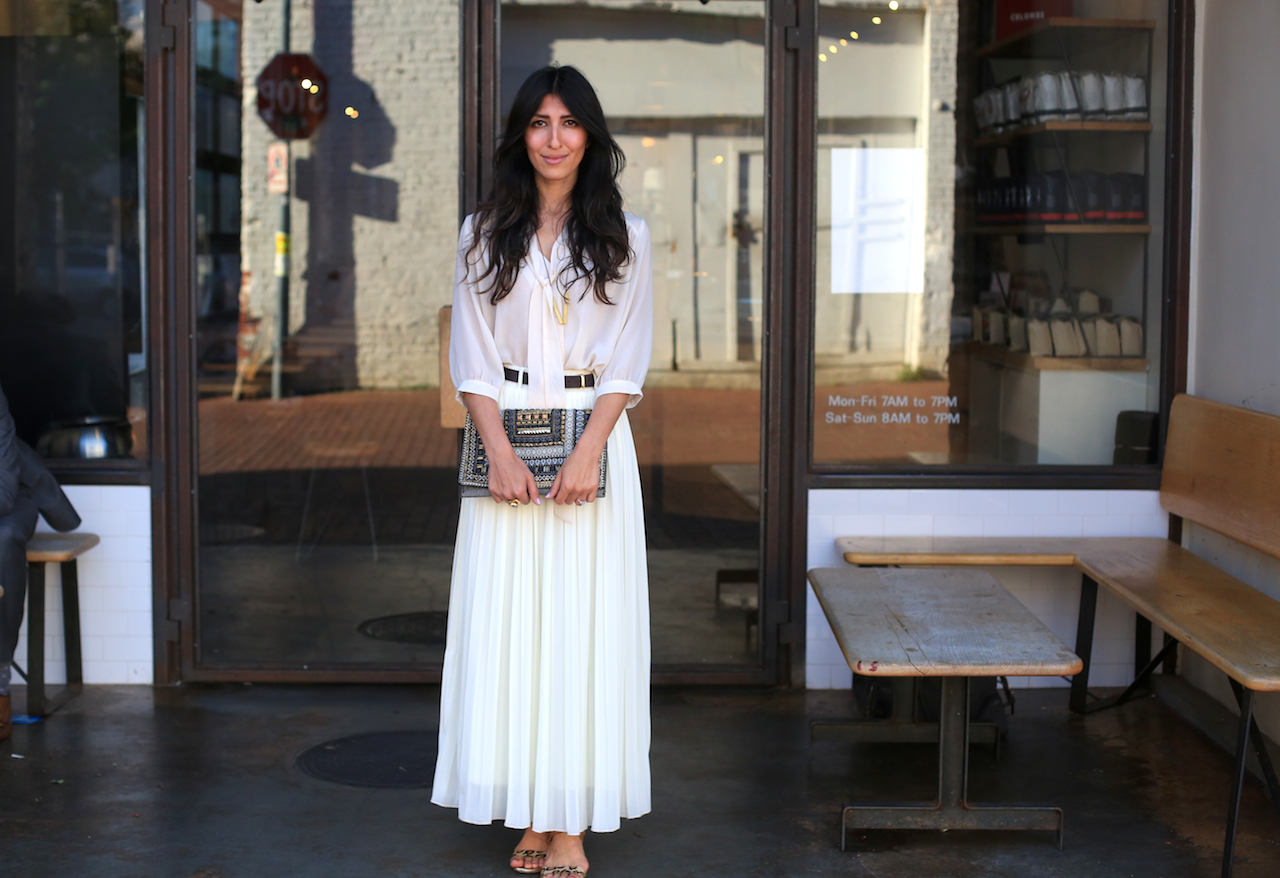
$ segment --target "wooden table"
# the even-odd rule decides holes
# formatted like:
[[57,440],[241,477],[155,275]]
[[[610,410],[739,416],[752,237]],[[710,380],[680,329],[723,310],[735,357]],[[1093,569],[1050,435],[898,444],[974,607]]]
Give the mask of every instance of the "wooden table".
[[1074,675],[1082,669],[1082,661],[989,574],[974,570],[812,569],[808,576],[852,672],[866,676],[942,678],[942,698],[939,728],[939,790],[935,802],[845,805],[842,816],[841,849],[849,829],[1030,829],[1054,831],[1061,848],[1063,821],[1061,808],[1001,805],[973,805],[967,801],[967,763],[969,736],[969,677]]
[[[83,684],[82,657],[79,610],[77,557],[100,543],[99,536],[88,533],[37,533],[27,542],[26,557],[28,564],[28,653],[25,677],[27,684],[27,714],[34,717],[47,716],[81,692]],[[64,629],[64,651],[66,667],[66,684],[62,691],[52,698],[46,695],[44,658],[45,648],[45,563],[59,563],[61,567],[61,583]]]

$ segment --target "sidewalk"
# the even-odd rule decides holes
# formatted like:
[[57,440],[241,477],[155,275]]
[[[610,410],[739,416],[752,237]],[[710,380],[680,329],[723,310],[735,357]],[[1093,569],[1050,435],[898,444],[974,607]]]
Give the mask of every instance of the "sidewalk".
[[[1048,833],[868,833],[848,853],[838,850],[840,804],[851,797],[924,798],[935,780],[934,754],[930,746],[807,744],[807,719],[848,713],[847,693],[663,689],[654,691],[654,814],[587,841],[593,877],[874,876],[878,878],[1089,878],[1093,876],[1185,878],[1218,874],[1229,758],[1160,703],[1150,698],[1082,720],[1065,713],[1065,690],[1020,692],[1006,750],[997,763],[987,747],[971,750],[971,792],[976,801],[997,799],[1061,805],[1066,811],[1066,848],[1059,854]],[[94,687],[43,724],[16,727],[11,742],[0,743],[0,875],[90,878],[313,878],[379,876],[507,876],[506,858],[518,835],[501,827],[469,827],[428,802],[428,790],[383,790],[332,785],[305,776],[293,764],[298,752],[329,739],[370,731],[435,729],[437,687],[226,686],[214,687]],[[1280,822],[1253,781],[1246,786],[1236,868],[1238,878],[1280,874]]]

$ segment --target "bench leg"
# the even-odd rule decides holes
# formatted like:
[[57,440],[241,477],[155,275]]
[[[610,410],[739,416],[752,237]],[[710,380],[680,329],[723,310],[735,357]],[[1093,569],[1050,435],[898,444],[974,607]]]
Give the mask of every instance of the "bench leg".
[[1071,712],[1082,714],[1087,712],[1088,685],[1097,601],[1098,585],[1089,575],[1082,575],[1080,600],[1075,648],[1076,655],[1084,662],[1081,672],[1073,677],[1069,702]]
[[1253,708],[1254,694],[1252,690],[1244,690],[1241,696],[1241,714],[1238,730],[1238,740],[1233,762],[1231,791],[1228,806],[1227,824],[1222,867],[1222,878],[1230,878],[1232,871],[1232,865],[1239,813],[1241,795],[1244,779],[1251,727],[1253,723]]
[[1151,650],[1152,622],[1140,613],[1135,613],[1135,637],[1134,668],[1135,678],[1140,675],[1142,670],[1150,662]]
[[939,731],[938,797],[934,802],[913,804],[846,805],[842,813],[841,848],[846,849],[848,829],[929,829],[1050,830],[1055,832],[1059,850],[1062,846],[1063,814],[1060,808],[992,805],[975,805],[967,802],[967,771],[969,735],[969,679],[960,678],[943,678]]
[[34,717],[45,717],[47,712],[45,684],[45,564],[41,562],[28,564],[27,621],[28,648],[27,687],[27,714]]
[[1086,706],[1082,712],[1090,714],[1122,704],[1128,700],[1140,689],[1148,689],[1150,676],[1176,649],[1178,641],[1168,638],[1161,649],[1154,658],[1149,660],[1145,667],[1139,670],[1135,678],[1127,688],[1120,694],[1111,698],[1103,699]]
[[[1276,772],[1267,749],[1266,741],[1259,729],[1255,718],[1251,723],[1250,733],[1253,745],[1267,788],[1274,809],[1280,814],[1280,782],[1277,778]],[[1244,709],[1243,699],[1245,690],[1235,679],[1229,679],[1236,700],[1243,715]]]

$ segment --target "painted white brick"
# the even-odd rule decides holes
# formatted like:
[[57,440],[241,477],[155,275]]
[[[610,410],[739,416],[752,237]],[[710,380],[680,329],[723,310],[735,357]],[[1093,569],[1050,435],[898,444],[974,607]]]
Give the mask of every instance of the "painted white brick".
[[150,638],[142,637],[123,637],[104,637],[103,642],[103,659],[108,662],[144,662],[152,657],[152,646]]
[[1082,535],[1087,537],[1102,536],[1132,536],[1132,516],[1122,515],[1099,514],[1084,516]]
[[812,663],[806,659],[805,675],[806,677],[806,687],[812,689],[831,689],[830,669],[828,665]]
[[913,489],[908,492],[908,512],[912,514],[941,515],[954,515],[958,513],[958,492],[954,490],[931,490]]
[[810,514],[826,514],[830,515],[856,513],[858,509],[858,491],[849,489],[831,489],[809,491],[809,508]]
[[154,682],[154,661],[141,661],[139,662],[130,662],[127,667],[127,682],[131,684],[146,685],[152,685]]
[[127,636],[133,638],[143,638],[149,642],[153,635],[152,616],[150,612],[132,612],[127,614]]
[[996,537],[1006,537],[1029,536],[1034,535],[1034,524],[1031,516],[1025,515],[1002,515],[998,516],[983,516],[983,536]]
[[96,684],[122,684],[130,682],[128,671],[128,663],[124,661],[101,661],[85,667],[85,682]]
[[1109,491],[1094,491],[1076,490],[1059,492],[1058,503],[1058,510],[1059,514],[1078,515],[1101,515],[1108,513],[1109,497]]
[[885,534],[889,536],[931,536],[933,531],[933,517],[926,515],[884,515]]
[[1108,510],[1110,514],[1149,515],[1157,515],[1163,513],[1160,506],[1158,491],[1113,491],[1109,492]]
[[[102,595],[104,611],[109,612],[116,612],[137,613],[144,612],[149,614],[152,608],[152,595],[137,588],[121,587],[108,587],[102,589]],[[123,628],[120,633],[125,633]]]
[[1162,511],[1158,514],[1150,515],[1135,515],[1131,517],[1131,535],[1136,536],[1168,538],[1169,521],[1167,513]]
[[899,514],[907,514],[910,510],[909,492],[904,490],[869,489],[859,492],[858,499],[858,511],[863,514],[876,514],[880,515]]
[[1016,490],[1010,492],[1010,503],[1009,512],[1014,515],[1057,514],[1058,510],[1058,496],[1060,492],[1051,490]]
[[848,667],[847,663],[841,662],[840,664],[830,666],[829,669],[830,688],[847,690],[852,688],[852,673]]
[[1077,537],[1082,535],[1083,523],[1082,517],[1077,515],[1032,515],[1035,536],[1050,537]]
[[957,510],[959,514],[970,516],[1005,515],[1010,512],[1010,492],[1006,490],[966,490],[954,492],[958,495],[957,504]]
[[885,515],[858,514],[856,515],[839,515],[833,516],[833,527],[836,537],[849,536],[881,536],[885,534]]
[[834,539],[809,540],[807,556],[807,569],[844,566],[844,562],[837,550]]
[[933,536],[983,536],[983,521],[981,516],[975,515],[934,515]]
[[810,513],[808,523],[808,540],[832,539],[840,535],[835,532],[832,515],[817,515]]

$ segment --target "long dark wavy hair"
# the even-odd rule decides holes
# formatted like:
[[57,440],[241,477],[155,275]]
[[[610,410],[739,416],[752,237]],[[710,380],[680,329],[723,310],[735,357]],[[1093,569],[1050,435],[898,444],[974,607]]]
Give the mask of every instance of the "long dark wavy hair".
[[583,277],[588,280],[598,301],[611,305],[605,285],[622,279],[621,270],[631,256],[622,196],[617,179],[625,165],[625,156],[607,129],[604,114],[595,90],[579,70],[571,66],[546,66],[528,76],[515,96],[506,127],[494,157],[494,185],[489,197],[474,215],[473,240],[467,261],[487,255],[481,281],[492,276],[492,284],[479,292],[488,294],[494,305],[509,294],[538,225],[539,199],[534,170],[525,145],[525,131],[547,95],[556,95],[587,133],[587,144],[578,171],[564,228],[570,259],[559,276],[566,289]]

